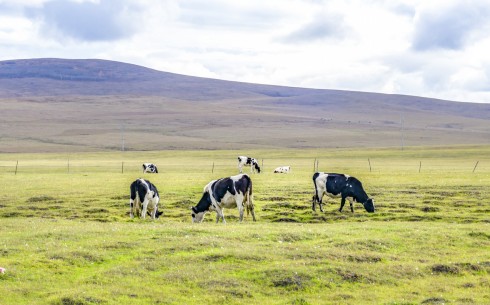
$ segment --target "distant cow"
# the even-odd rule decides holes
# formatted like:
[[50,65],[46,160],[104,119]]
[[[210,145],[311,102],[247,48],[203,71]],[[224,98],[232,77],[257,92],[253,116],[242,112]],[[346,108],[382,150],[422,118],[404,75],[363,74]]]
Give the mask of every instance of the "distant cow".
[[238,207],[240,218],[240,222],[243,220],[244,206],[247,210],[247,215],[250,211],[254,221],[256,221],[252,195],[252,182],[250,178],[247,174],[239,174],[239,175],[213,180],[204,187],[202,197],[197,205],[191,209],[192,222],[202,222],[205,214],[209,211],[214,211],[217,213],[216,220],[218,224],[220,217],[224,223],[226,223],[223,212],[224,208]]
[[143,169],[143,173],[158,173],[158,170],[156,165],[151,163],[143,163],[142,167]]
[[238,168],[240,173],[242,173],[242,167],[245,165],[250,165],[251,171],[254,174],[256,169],[259,174],[261,170],[258,164],[258,163],[257,159],[249,157],[243,156],[239,156],[238,159]]
[[130,217],[134,218],[135,213],[137,216],[140,212],[140,218],[145,218],[148,211],[152,219],[158,218],[163,212],[158,212],[159,194],[157,188],[150,181],[146,180],[140,178],[134,181],[130,186]]
[[289,173],[290,171],[290,166],[280,166],[282,167],[277,167],[274,171],[274,173]]
[[316,172],[313,176],[313,181],[315,189],[315,193],[313,197],[312,208],[315,212],[315,204],[318,203],[322,212],[323,212],[322,201],[324,194],[332,198],[341,197],[341,205],[339,211],[341,212],[344,206],[346,199],[349,200],[351,212],[354,212],[353,205],[354,201],[362,203],[367,212],[374,212],[375,208],[373,199],[369,198],[363,188],[361,182],[357,179],[343,174],[339,174]]

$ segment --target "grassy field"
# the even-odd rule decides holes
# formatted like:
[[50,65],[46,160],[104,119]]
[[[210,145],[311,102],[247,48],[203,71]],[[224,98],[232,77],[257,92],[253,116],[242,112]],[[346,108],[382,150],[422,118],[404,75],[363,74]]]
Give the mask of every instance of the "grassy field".
[[[60,154],[0,154],[0,177],[2,184],[0,195],[0,266],[8,269],[0,277],[0,304],[490,304],[490,146],[461,146],[394,149],[217,151],[178,151]],[[238,223],[236,210],[225,210],[226,225],[214,223],[215,215],[207,215],[203,224],[190,224],[190,209],[199,199],[204,185],[212,179],[237,174],[236,157],[243,154],[255,156],[263,165],[264,173],[252,176],[257,223],[246,217],[243,223]],[[353,214],[346,207],[342,213],[338,212],[340,200],[329,199],[324,213],[311,211],[312,177],[315,158],[321,171],[348,173],[360,179],[369,195],[375,199],[376,213],[368,215],[358,203]],[[155,162],[159,167],[160,175],[143,175],[155,184],[161,193],[164,215],[156,221],[129,218],[129,184],[142,175],[140,168],[142,162]],[[272,174],[273,168],[291,164],[292,173],[285,175]]]

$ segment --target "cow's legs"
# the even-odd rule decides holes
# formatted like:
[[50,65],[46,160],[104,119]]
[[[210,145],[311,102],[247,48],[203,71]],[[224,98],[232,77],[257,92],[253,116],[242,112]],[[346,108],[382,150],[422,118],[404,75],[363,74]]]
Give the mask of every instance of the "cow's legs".
[[[320,200],[316,201],[317,204],[318,202],[319,207],[321,212],[324,212],[323,207],[322,199],[318,199]],[[313,211],[315,211],[315,201],[313,203]]]
[[319,197],[318,196],[319,200],[318,202],[320,209],[321,210],[319,211],[324,212],[323,207],[323,201],[322,203],[323,199],[323,194],[321,198]]
[[154,219],[156,218],[156,214],[158,209],[157,206],[158,208],[159,199],[160,198],[156,197],[155,196],[154,201],[153,209],[151,213],[151,218]]
[[223,211],[220,207],[216,206],[215,205],[215,209],[217,214],[216,221],[216,223],[218,223],[220,218],[222,219],[223,223],[226,223],[224,216]]
[[353,199],[349,198],[346,198],[349,200],[351,212],[353,213],[354,212],[353,205]]
[[243,220],[244,209],[243,204],[238,207],[239,211],[239,217],[241,223]]
[[145,219],[147,213],[147,209],[149,201],[146,197],[142,204],[142,207],[141,218]]
[[245,197],[241,194],[237,194],[235,199],[236,201],[237,207],[239,211],[239,219],[241,223],[243,221],[244,207],[244,201]]
[[315,205],[318,204],[321,212],[324,212],[323,207],[322,198],[323,200],[323,196],[324,192],[320,197],[318,190],[316,189],[315,188],[315,193],[313,197],[312,204],[312,210],[315,211],[316,211]]
[[252,215],[253,220],[255,223],[256,219],[254,210],[254,206],[253,203],[250,203],[249,201],[248,208],[249,208]]
[[254,223],[256,221],[255,212],[254,213],[254,208],[253,203],[250,207],[250,209]]
[[252,215],[253,220],[255,223],[256,219],[254,210],[253,199],[250,189],[249,189],[245,195],[244,202],[245,205],[246,203],[247,215],[248,217],[249,211]]
[[345,204],[346,198],[344,197],[342,197],[341,201],[341,205],[339,211],[340,212],[341,212]]
[[130,199],[130,218],[133,219],[134,217],[134,201],[131,197]]

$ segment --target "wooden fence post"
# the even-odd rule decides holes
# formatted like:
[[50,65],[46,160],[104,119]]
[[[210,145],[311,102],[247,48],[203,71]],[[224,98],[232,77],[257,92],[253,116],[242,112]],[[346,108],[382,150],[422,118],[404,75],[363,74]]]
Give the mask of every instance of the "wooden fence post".
[[368,161],[370,172],[372,171],[370,160],[368,157]]
[[421,171],[421,162],[420,160],[419,169],[419,174]]
[[315,157],[314,164],[314,172],[318,172],[319,163],[319,159],[316,159]]
[[15,170],[15,176],[17,174],[18,166],[18,161],[17,159]]
[[67,166],[67,172],[70,173],[70,161],[68,157]]
[[124,171],[124,162],[122,162],[121,168],[121,172],[123,175]]
[[480,161],[477,161],[474,167],[473,172],[474,173],[479,162]]
[[213,161],[212,169],[212,173],[214,173],[214,169],[215,163]]

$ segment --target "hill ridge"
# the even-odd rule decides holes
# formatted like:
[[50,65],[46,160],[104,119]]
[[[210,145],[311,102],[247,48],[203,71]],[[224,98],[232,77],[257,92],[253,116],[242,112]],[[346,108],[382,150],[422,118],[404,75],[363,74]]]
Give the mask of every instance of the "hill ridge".
[[[187,91],[192,87],[199,86],[209,94],[215,86],[225,87],[222,91],[233,97],[233,91],[247,91],[254,94],[276,97],[294,96],[300,93],[305,94],[310,90],[317,91],[322,89],[309,89],[305,88],[248,83],[226,80],[206,78],[161,71],[133,64],[115,61],[99,59],[75,59],[39,58],[37,59],[24,59],[0,61],[0,80],[4,80],[0,87],[0,97],[12,96],[15,89],[7,80],[16,80],[17,82],[29,79],[48,80],[56,81],[44,87],[16,92],[15,96],[42,96],[70,95],[69,88],[63,88],[59,82],[85,82],[89,89],[81,92],[75,90],[75,94],[90,95],[102,95],[123,93],[124,94],[138,94],[165,95],[173,89]],[[102,89],[96,85],[101,82],[110,83],[110,88]],[[215,91],[213,98],[218,97]],[[90,88],[89,82],[94,82]],[[50,91],[50,87],[56,88]],[[118,84],[125,84],[119,87]],[[184,94],[183,99],[187,99]]]
[[0,61],[0,111],[3,115],[0,124],[0,152],[27,151],[46,151],[109,150],[120,149],[123,136],[126,150],[297,148],[348,147],[370,147],[408,145],[490,144],[490,104],[465,103],[414,96],[328,89],[315,89],[247,83],[190,76],[160,71],[136,65],[99,59],[67,59],[45,58]]

